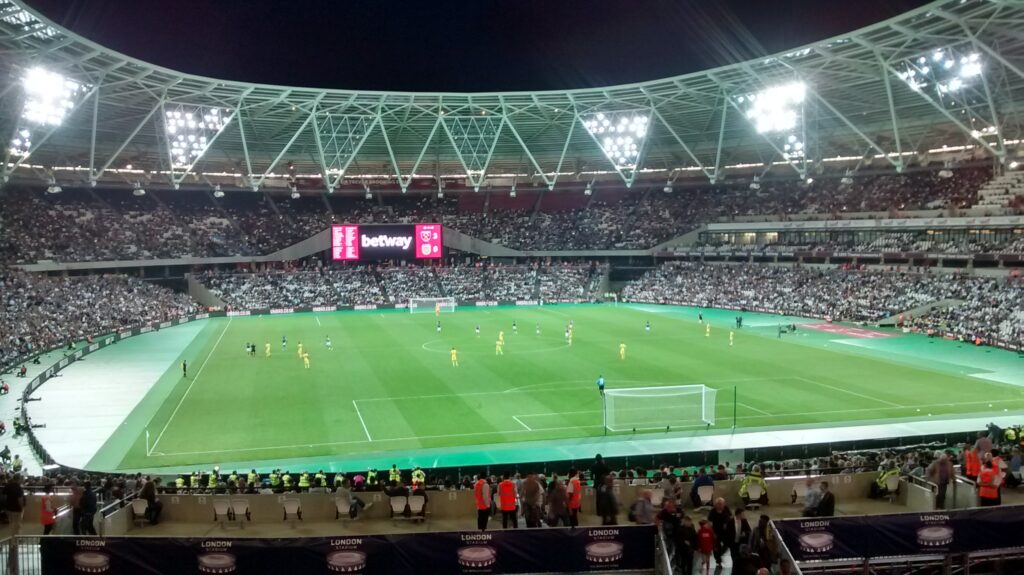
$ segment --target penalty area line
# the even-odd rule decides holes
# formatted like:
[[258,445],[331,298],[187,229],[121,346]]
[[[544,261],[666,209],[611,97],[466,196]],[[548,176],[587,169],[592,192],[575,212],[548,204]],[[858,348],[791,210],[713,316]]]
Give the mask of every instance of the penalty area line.
[[533,431],[532,428],[531,428],[515,415],[512,415],[512,418],[521,425],[527,430],[529,431]]
[[368,430],[367,426],[363,417],[358,407],[356,400],[352,400],[353,407],[354,407],[368,441],[372,442],[373,440]]

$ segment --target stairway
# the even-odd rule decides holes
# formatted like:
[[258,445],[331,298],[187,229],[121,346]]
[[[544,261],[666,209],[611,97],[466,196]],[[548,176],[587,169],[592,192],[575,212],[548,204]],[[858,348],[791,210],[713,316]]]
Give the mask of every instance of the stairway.
[[1006,173],[991,180],[979,188],[978,192],[979,202],[973,207],[982,208],[988,207],[995,208],[1006,207],[1013,198],[1018,195],[1024,196],[1024,171],[1016,171]]

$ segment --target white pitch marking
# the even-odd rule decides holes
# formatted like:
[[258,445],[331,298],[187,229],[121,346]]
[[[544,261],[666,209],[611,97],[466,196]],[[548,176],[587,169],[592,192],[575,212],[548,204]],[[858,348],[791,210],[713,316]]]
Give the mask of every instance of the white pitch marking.
[[356,411],[358,417],[361,423],[367,438],[367,440],[372,442],[373,440],[368,430],[367,426],[359,409],[356,400],[352,400],[353,405]]
[[185,392],[182,396],[177,405],[150,449],[150,453],[154,452],[157,445],[186,398],[205,367],[205,366],[225,335],[234,317],[230,318],[222,332],[207,356],[192,379]]
[[512,418],[521,425],[527,430],[529,431],[533,431],[532,428],[531,428],[518,418],[517,416],[513,415]]
[[908,407],[896,403],[863,394],[838,387],[797,376],[793,378],[808,383],[824,387],[851,395],[889,405],[889,406],[900,408]]
[[322,326],[322,325],[318,316],[319,315],[314,315],[315,318],[318,325],[318,326]]

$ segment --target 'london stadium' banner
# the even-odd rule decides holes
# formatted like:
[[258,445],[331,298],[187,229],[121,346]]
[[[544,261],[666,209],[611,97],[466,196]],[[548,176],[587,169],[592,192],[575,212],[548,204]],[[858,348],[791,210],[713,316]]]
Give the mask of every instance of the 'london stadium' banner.
[[329,574],[337,573],[398,575],[421,574],[487,574],[557,572],[584,573],[590,571],[651,570],[654,566],[656,528],[652,526],[613,526],[578,529],[534,529],[486,532],[454,532],[418,534],[276,539],[108,538],[47,537],[41,539],[42,575],[65,575],[70,573],[179,575],[196,574],[280,575],[284,573]]
[[778,520],[774,522],[793,558],[799,561],[860,559],[882,557],[967,553],[1017,547],[1021,546],[1021,534],[1024,530],[1024,506],[1008,506],[994,508],[868,516],[813,518]]

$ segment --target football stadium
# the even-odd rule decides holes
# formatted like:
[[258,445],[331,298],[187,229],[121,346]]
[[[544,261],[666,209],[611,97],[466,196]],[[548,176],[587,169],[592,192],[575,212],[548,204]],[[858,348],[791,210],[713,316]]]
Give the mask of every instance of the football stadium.
[[340,80],[309,88],[298,66],[291,81],[266,83],[154,62],[76,30],[89,18],[56,17],[30,0],[0,0],[0,124],[7,129],[0,195],[0,561],[9,575],[84,573],[532,573],[781,574],[804,573],[1024,573],[1022,462],[1024,411],[1024,3],[1008,0],[914,1],[826,38],[747,58],[735,56],[674,75],[533,91],[351,89]]

